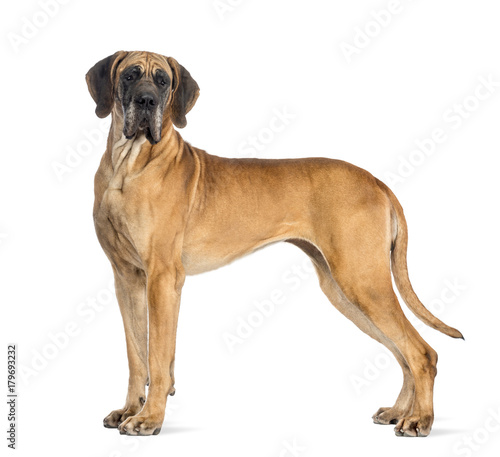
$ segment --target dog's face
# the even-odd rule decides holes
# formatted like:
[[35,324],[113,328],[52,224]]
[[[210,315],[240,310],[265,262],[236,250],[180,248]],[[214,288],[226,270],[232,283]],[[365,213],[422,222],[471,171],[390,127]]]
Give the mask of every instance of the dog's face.
[[123,134],[129,139],[133,138],[138,132],[143,132],[151,144],[157,144],[161,138],[161,131],[164,117],[169,116],[177,127],[181,128],[185,126],[187,122],[185,116],[193,106],[199,94],[199,87],[187,70],[174,59],[157,54],[144,52],[128,52],[120,51],[95,64],[87,73],[86,78],[90,93],[97,104],[96,113],[98,117],[106,117],[114,108],[121,112],[123,119]]
[[147,138],[152,144],[159,142],[161,135],[161,130],[164,110],[172,88],[172,72],[168,64],[164,60],[163,62],[154,55],[150,57],[145,59],[143,54],[131,59],[125,59],[117,70],[117,84],[116,99],[120,102],[124,117],[124,134],[129,140],[140,130],[144,131]]

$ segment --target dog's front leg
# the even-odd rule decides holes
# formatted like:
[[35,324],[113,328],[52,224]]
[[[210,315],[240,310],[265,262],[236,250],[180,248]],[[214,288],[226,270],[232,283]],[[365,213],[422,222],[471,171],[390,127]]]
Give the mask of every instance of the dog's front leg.
[[122,264],[120,268],[114,267],[116,293],[122,316],[125,331],[129,369],[129,378],[127,398],[123,408],[112,411],[103,421],[104,426],[110,428],[116,428],[129,417],[135,415],[141,410],[146,399],[145,388],[148,377],[147,344],[147,312],[146,289],[146,276],[143,271],[131,266]]
[[140,413],[125,420],[119,427],[120,433],[132,435],[150,435],[159,433],[164,419],[167,396],[174,391],[174,377],[173,373],[174,365],[176,334],[181,292],[185,277],[181,261],[167,265],[160,263],[148,272],[147,287],[147,293],[149,316],[149,366],[150,384],[146,403]]

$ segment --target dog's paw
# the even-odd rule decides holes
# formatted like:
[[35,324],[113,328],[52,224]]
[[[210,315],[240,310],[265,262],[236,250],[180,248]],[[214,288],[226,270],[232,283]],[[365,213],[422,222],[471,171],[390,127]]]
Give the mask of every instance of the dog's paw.
[[103,423],[104,427],[109,428],[116,428],[124,421],[128,418],[137,414],[141,410],[142,406],[130,406],[132,407],[124,408],[112,411],[109,415],[104,418]]
[[397,436],[414,437],[423,437],[428,436],[431,430],[432,425],[433,421],[433,417],[429,415],[417,416],[413,416],[407,417],[400,419],[395,428],[395,433]]
[[121,435],[122,434],[137,436],[138,435],[142,436],[155,435],[159,434],[164,420],[153,416],[141,415],[140,414],[135,416],[130,417],[120,424],[118,428]]
[[405,416],[405,413],[402,411],[393,407],[383,407],[378,409],[378,410],[372,417],[374,423],[383,425],[396,424]]

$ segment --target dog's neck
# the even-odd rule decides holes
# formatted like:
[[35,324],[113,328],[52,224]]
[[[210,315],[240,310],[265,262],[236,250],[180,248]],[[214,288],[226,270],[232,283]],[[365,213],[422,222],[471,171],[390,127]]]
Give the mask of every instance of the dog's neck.
[[111,129],[109,134],[106,154],[113,169],[115,170],[121,166],[126,158],[128,171],[132,171],[132,168],[144,168],[150,162],[160,155],[163,155],[162,160],[168,161],[173,160],[182,152],[184,146],[184,142],[181,136],[175,129],[169,115],[165,114],[162,121],[161,139],[157,144],[153,145],[148,141],[143,132],[138,132],[132,139],[128,139],[123,135],[124,119],[123,114],[120,108],[115,107],[111,113],[112,117]]

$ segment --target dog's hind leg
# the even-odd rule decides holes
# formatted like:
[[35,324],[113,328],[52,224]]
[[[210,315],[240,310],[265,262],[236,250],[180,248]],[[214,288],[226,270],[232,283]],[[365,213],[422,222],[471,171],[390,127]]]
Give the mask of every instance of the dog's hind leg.
[[[381,246],[375,247],[369,243],[349,243],[349,249],[338,249],[328,263],[335,279],[351,307],[346,308],[355,316],[355,322],[365,322],[379,338],[383,342],[400,353],[412,373],[414,382],[414,398],[412,411],[406,411],[403,417],[389,417],[393,412],[382,411],[382,420],[399,419],[395,429],[396,434],[408,436],[427,436],[430,432],[434,417],[433,408],[433,393],[434,379],[436,374],[437,354],[421,337],[405,316],[400,306],[392,286],[389,256],[385,255]],[[408,399],[408,393],[403,392],[402,400]],[[410,390],[411,386],[407,383],[406,389]],[[359,262],[360,257],[363,261]]]
[[415,390],[415,382],[409,366],[402,354],[394,344],[379,331],[374,326],[372,322],[363,315],[357,308],[348,301],[334,280],[329,270],[317,266],[317,272],[320,284],[322,290],[333,305],[343,314],[353,322],[365,333],[389,349],[400,365],[403,372],[403,385],[399,395],[395,403],[392,407],[379,408],[376,413],[372,416],[374,423],[381,424],[396,424],[398,421],[412,413]]
[[[394,411],[383,411],[377,415],[375,421],[379,422],[398,419],[395,430],[397,435],[414,436],[427,436],[430,432],[434,417],[433,408],[433,393],[434,379],[436,374],[437,354],[421,337],[405,316],[399,305],[398,301],[390,283],[388,287],[383,287],[378,282],[362,285],[357,289],[344,292],[348,301],[358,308],[373,326],[374,332],[379,333],[382,340],[390,341],[390,346],[395,346],[413,374],[414,392],[413,409],[405,412],[403,417],[390,417]],[[406,400],[408,394],[402,391],[402,398]]]
[[425,436],[429,433],[433,420],[432,394],[434,377],[436,373],[437,355],[410,324],[402,311],[392,288],[389,264],[385,265],[369,266],[370,260],[366,256],[367,264],[363,265],[350,260],[337,250],[335,261],[326,261],[325,257],[333,260],[333,255],[324,254],[311,243],[300,240],[289,240],[298,246],[311,257],[315,265],[322,290],[336,308],[353,322],[364,332],[387,347],[395,356],[402,369],[404,378],[403,386],[394,406],[390,408],[380,408],[373,417],[375,423],[386,424],[397,422],[396,433],[400,435],[413,436]]
[[358,308],[349,302],[335,281],[330,271],[330,268],[323,255],[314,245],[304,240],[295,239],[288,241],[303,250],[311,259],[315,267],[321,288],[331,303],[345,316],[353,322],[365,333],[389,349],[397,360],[403,372],[403,385],[399,395],[395,403],[392,407],[387,407],[379,408],[376,413],[372,416],[374,422],[378,424],[394,424],[403,418],[408,416],[412,412],[415,392],[415,382],[412,373],[408,364],[403,356],[396,346],[379,331],[374,326]]

